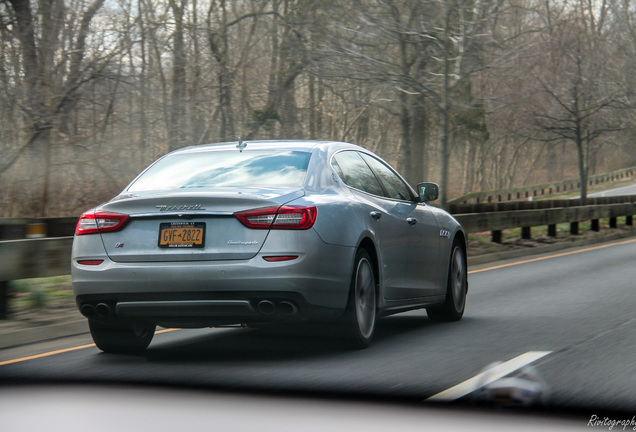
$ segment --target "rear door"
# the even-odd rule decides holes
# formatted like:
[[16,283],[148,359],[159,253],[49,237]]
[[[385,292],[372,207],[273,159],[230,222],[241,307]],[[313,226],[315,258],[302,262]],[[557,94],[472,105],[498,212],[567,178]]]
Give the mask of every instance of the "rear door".
[[411,211],[410,205],[392,200],[386,199],[384,190],[379,181],[370,168],[357,151],[343,151],[336,154],[333,159],[332,164],[344,182],[349,186],[357,201],[364,206],[363,217],[368,219],[375,235],[380,259],[385,295],[390,298],[395,298],[408,287],[407,266],[408,260],[409,226],[406,219]]
[[362,157],[379,179],[385,191],[386,196],[394,203],[395,209],[400,211],[395,212],[403,227],[406,226],[408,242],[408,252],[406,258],[405,280],[402,287],[394,292],[395,298],[416,298],[439,294],[439,232],[436,220],[431,211],[424,204],[418,204],[410,187],[387,165],[382,161],[370,155],[362,153]]

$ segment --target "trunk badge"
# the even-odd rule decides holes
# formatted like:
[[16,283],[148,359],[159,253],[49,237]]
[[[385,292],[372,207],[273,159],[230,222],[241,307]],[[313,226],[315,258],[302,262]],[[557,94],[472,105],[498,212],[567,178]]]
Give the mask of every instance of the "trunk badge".
[[200,210],[204,210],[206,209],[202,207],[202,204],[194,204],[190,205],[158,205],[154,207],[158,208],[160,212],[172,211],[189,211]]

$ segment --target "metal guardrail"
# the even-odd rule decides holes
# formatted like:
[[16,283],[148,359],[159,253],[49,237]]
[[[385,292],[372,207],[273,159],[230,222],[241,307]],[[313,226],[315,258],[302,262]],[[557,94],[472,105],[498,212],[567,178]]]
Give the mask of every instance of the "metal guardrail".
[[12,280],[63,275],[70,274],[70,261],[72,238],[77,220],[75,216],[61,218],[0,218],[0,319],[6,318],[8,298],[8,282]]
[[[493,190],[469,193],[449,201],[448,204],[466,204],[471,203],[478,204],[496,202],[520,200],[527,200],[539,197],[544,197],[579,190],[581,185],[579,179],[574,179],[536,185],[497,190]],[[611,172],[590,176],[588,180],[588,185],[590,186],[624,180],[628,179],[636,175],[636,167],[631,167]]]
[[59,218],[0,218],[0,241],[9,240],[18,240],[28,238],[57,237],[73,236],[77,217],[61,217]]
[[[530,201],[519,201],[499,202],[475,204],[450,204],[445,207],[452,215],[475,213],[498,212],[506,212],[528,210],[540,210],[556,208],[560,208],[581,207],[583,204],[581,199],[558,199],[554,200]],[[590,207],[624,203],[636,203],[636,195],[629,195],[627,196],[604,197],[590,198],[586,199],[585,206]]]
[[[451,205],[450,210],[462,225],[467,233],[492,232],[492,241],[501,242],[502,230],[521,227],[523,238],[530,238],[531,227],[548,225],[548,235],[557,236],[556,225],[562,223],[570,223],[570,232],[578,235],[580,222],[591,221],[591,229],[600,230],[599,219],[610,218],[610,227],[616,227],[617,217],[626,216],[626,225],[633,225],[633,217],[636,213],[636,196],[621,197],[594,198],[588,199],[585,206],[580,205],[580,200],[559,200],[524,202],[508,202],[485,204],[469,204]],[[4,240],[0,242],[0,319],[5,318],[7,313],[8,281],[18,279],[64,275],[70,273],[70,260],[75,218],[51,218],[49,219],[0,219],[0,240],[6,236],[29,235],[28,225],[46,223],[46,232],[60,233],[64,237]]]
[[570,223],[570,233],[575,235],[579,233],[579,223],[585,221],[591,221],[592,230],[600,231],[599,219],[610,218],[610,227],[616,228],[618,217],[625,216],[627,225],[633,225],[633,216],[636,212],[636,203],[623,203],[621,204],[610,204],[598,206],[589,206],[510,211],[496,212],[486,212],[454,215],[462,225],[467,233],[473,233],[490,231],[494,242],[501,243],[502,237],[502,230],[522,227],[522,238],[529,239],[531,235],[531,228],[538,226],[548,226],[548,235],[553,236],[557,235],[556,225],[562,223]]
[[46,277],[70,274],[71,264],[70,260],[73,237],[60,237],[56,238],[46,238],[0,241],[0,319],[6,318],[8,311],[8,282],[12,280],[41,277]]
[[73,237],[60,237],[56,238],[28,239],[4,241],[0,241],[0,281],[7,281],[19,279],[56,276],[70,274],[70,260]]

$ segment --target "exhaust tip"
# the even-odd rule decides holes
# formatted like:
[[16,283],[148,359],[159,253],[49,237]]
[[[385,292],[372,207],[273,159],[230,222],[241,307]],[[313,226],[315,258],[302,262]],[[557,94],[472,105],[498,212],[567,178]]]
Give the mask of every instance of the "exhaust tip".
[[112,309],[108,304],[104,303],[100,303],[95,307],[95,311],[100,317],[104,317],[108,316],[112,314]]
[[298,311],[298,309],[296,305],[292,303],[287,301],[283,301],[278,304],[278,307],[281,314],[286,315],[295,315]]
[[270,301],[266,300],[262,300],[262,301],[258,303],[258,308],[259,312],[265,315],[273,315],[276,310],[276,306]]
[[80,309],[80,313],[84,316],[88,318],[96,316],[97,314],[95,307],[89,304],[83,304]]

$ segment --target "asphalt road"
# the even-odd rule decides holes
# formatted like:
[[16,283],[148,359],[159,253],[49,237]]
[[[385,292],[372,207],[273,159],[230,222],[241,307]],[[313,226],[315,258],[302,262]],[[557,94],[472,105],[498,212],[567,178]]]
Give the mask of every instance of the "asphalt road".
[[157,334],[144,357],[102,354],[94,345],[7,364],[6,360],[91,343],[84,336],[0,351],[0,392],[3,383],[48,381],[140,383],[190,385],[226,389],[246,389],[267,393],[294,392],[348,396],[363,395],[424,400],[474,377],[493,362],[505,362],[527,353],[544,352],[531,364],[549,388],[549,404],[553,407],[572,407],[589,411],[610,409],[636,413],[636,289],[636,239],[519,261],[501,262],[471,269],[467,311],[460,323],[431,323],[422,310],[380,320],[375,341],[368,350],[349,351],[340,340],[300,326],[284,332],[232,328],[226,329],[178,330]]
[[592,198],[597,197],[607,197],[629,195],[636,195],[636,183],[616,188],[604,191],[597,192],[587,195]]

